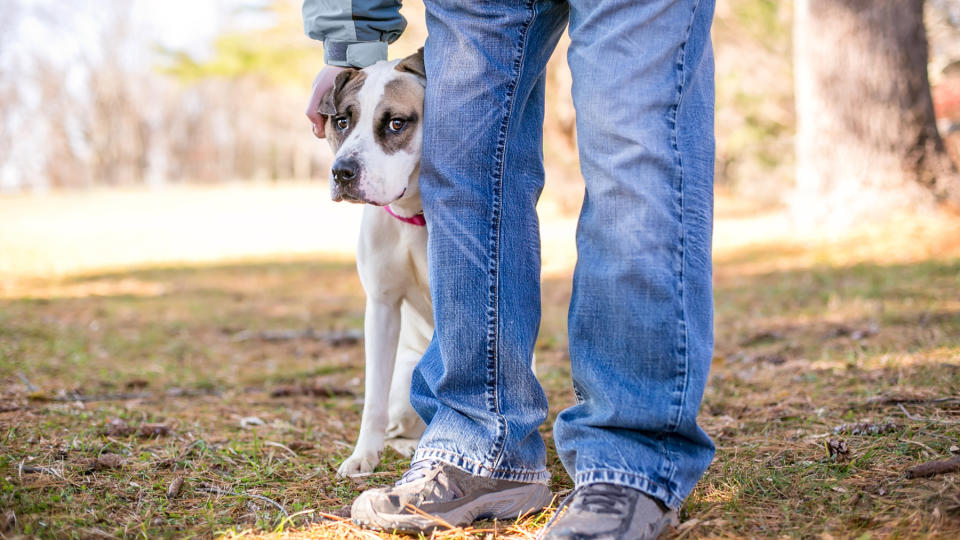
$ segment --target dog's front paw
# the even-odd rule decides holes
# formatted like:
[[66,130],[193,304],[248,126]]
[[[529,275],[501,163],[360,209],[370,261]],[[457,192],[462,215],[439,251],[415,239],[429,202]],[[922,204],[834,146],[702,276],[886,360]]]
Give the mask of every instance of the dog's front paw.
[[363,474],[371,473],[379,462],[379,456],[377,452],[365,452],[355,451],[351,456],[344,461],[338,469],[337,476],[341,478]]

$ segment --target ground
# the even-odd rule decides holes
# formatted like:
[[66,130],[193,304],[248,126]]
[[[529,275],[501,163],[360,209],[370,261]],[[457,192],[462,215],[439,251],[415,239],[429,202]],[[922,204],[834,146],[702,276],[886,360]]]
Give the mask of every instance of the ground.
[[[355,440],[362,400],[362,293],[353,265],[338,251],[285,249],[288,253],[219,253],[235,263],[217,263],[207,256],[171,265],[109,250],[134,233],[103,226],[85,237],[82,219],[69,225],[69,239],[49,238],[9,216],[63,215],[72,195],[63,195],[51,210],[49,198],[0,200],[0,212],[19,227],[0,230],[0,368],[0,535],[5,538],[178,537],[371,538],[337,517],[361,489],[394,481],[408,462],[389,450],[374,475],[339,481],[333,474]],[[681,524],[669,537],[957,538],[960,533],[960,474],[908,479],[907,468],[960,454],[960,222],[954,219],[890,218],[886,225],[839,236],[791,234],[787,217],[722,196],[718,202],[716,234],[716,352],[700,420],[717,445],[717,457],[681,511]],[[570,294],[568,254],[550,258],[544,284],[544,320],[537,346],[539,375],[551,401],[550,418],[541,431],[548,442],[554,492],[572,487],[552,448],[550,425],[557,412],[572,402],[565,332],[565,307]],[[514,523],[478,523],[474,529],[440,532],[437,537],[531,538],[549,517],[551,510]],[[267,195],[252,199],[281,213],[314,189],[296,185],[272,202]],[[117,211],[136,216],[139,203],[157,212],[156,194],[132,194]],[[549,235],[572,231],[572,220],[544,219],[545,246],[564,246]],[[99,252],[114,270],[96,270],[96,261],[73,264],[57,254]],[[305,242],[352,235],[348,227],[303,236]],[[28,250],[10,237],[17,230],[36,233]],[[257,230],[278,225],[261,205]],[[199,203],[205,212],[227,212]]]

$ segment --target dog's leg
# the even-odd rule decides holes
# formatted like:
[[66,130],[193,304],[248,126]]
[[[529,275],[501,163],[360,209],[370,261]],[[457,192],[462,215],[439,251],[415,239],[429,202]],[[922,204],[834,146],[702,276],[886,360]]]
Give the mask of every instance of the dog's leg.
[[355,449],[351,456],[342,463],[337,474],[342,477],[354,474],[372,472],[379,461],[379,455],[383,448],[385,431],[389,420],[389,395],[398,343],[400,327],[400,301],[389,301],[369,297],[366,306],[364,324],[365,346],[365,391],[360,431]]
[[412,407],[409,397],[412,372],[422,356],[422,352],[405,347],[402,343],[399,351],[389,398],[389,423],[386,433],[386,439],[385,444],[391,447],[404,457],[410,457],[416,449],[420,437],[426,426]]

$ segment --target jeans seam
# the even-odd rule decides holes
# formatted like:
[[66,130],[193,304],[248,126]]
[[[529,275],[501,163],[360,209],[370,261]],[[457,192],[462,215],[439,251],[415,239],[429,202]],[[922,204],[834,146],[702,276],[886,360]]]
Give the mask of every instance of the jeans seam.
[[[680,330],[679,351],[682,362],[682,376],[678,390],[680,397],[678,410],[670,430],[674,431],[678,430],[682,421],[689,378],[689,362],[687,341],[686,308],[684,294],[684,273],[686,254],[685,250],[684,197],[684,173],[682,155],[679,149],[678,138],[678,118],[685,94],[686,60],[686,50],[700,0],[694,0],[688,25],[685,30],[684,40],[680,47],[677,64],[678,70],[677,99],[672,111],[672,133],[671,142],[676,158],[679,178],[677,191],[678,215],[680,227],[680,238],[678,243],[679,257],[679,265],[677,281],[677,288],[680,305]],[[675,458],[668,454],[669,473],[667,477],[668,481],[672,486],[676,472]]]
[[489,271],[491,312],[488,322],[488,376],[492,375],[489,380],[492,384],[492,403],[488,402],[497,416],[497,436],[491,449],[488,460],[493,466],[489,468],[495,471],[495,466],[502,459],[507,435],[507,425],[500,411],[499,402],[499,309],[500,223],[502,212],[502,188],[506,157],[506,149],[516,95],[520,80],[525,57],[526,43],[529,30],[536,18],[535,0],[527,0],[526,8],[530,11],[528,20],[523,24],[515,58],[511,83],[506,94],[507,109],[499,131],[496,159],[499,163],[494,177],[490,243],[491,258]]
[[[411,462],[415,462],[427,459],[439,459],[472,475],[483,476],[482,471],[488,471],[490,476],[496,476],[502,479],[523,482],[547,483],[549,479],[549,471],[545,468],[537,470],[517,469],[506,467],[493,467],[487,466],[483,462],[468,458],[461,453],[449,451],[437,448],[418,448]],[[470,464],[470,468],[464,468],[462,464]]]
[[[670,486],[654,480],[649,476],[643,473],[607,467],[603,467],[576,472],[575,485],[579,487],[596,483],[613,483],[639,490],[649,496],[659,499],[667,498],[661,502],[671,508],[678,508],[683,501]],[[638,481],[622,483],[608,477],[612,475],[619,475],[626,478],[636,479]],[[664,493],[659,493],[660,489]]]

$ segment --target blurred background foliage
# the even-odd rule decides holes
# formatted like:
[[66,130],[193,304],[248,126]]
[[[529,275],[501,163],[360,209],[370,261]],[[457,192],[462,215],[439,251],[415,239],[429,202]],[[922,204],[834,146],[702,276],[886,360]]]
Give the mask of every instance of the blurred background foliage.
[[[0,191],[19,191],[51,188],[295,178],[326,178],[330,156],[325,144],[312,138],[302,111],[313,75],[323,63],[321,45],[303,36],[298,0],[221,2],[227,20],[204,53],[159,44],[140,31],[131,2],[77,0],[64,17],[62,6],[11,0],[0,9],[0,73]],[[717,66],[717,183],[741,195],[769,203],[779,202],[792,184],[794,120],[792,64],[792,3],[772,0],[719,0],[714,31]],[[545,149],[548,178],[547,194],[572,211],[579,205],[582,184],[578,176],[573,107],[569,97],[570,77],[565,61],[566,40],[561,43],[549,67]],[[947,73],[960,57],[960,12],[950,0],[929,0],[926,15],[931,45],[930,73],[934,87],[951,84]],[[422,45],[425,35],[422,2],[406,2],[403,10],[409,22],[408,31],[391,49],[392,56],[406,55]],[[45,26],[60,37],[55,53],[23,38],[29,25]],[[941,131],[949,131],[958,118],[946,118]],[[76,26],[89,29],[77,35]]]

